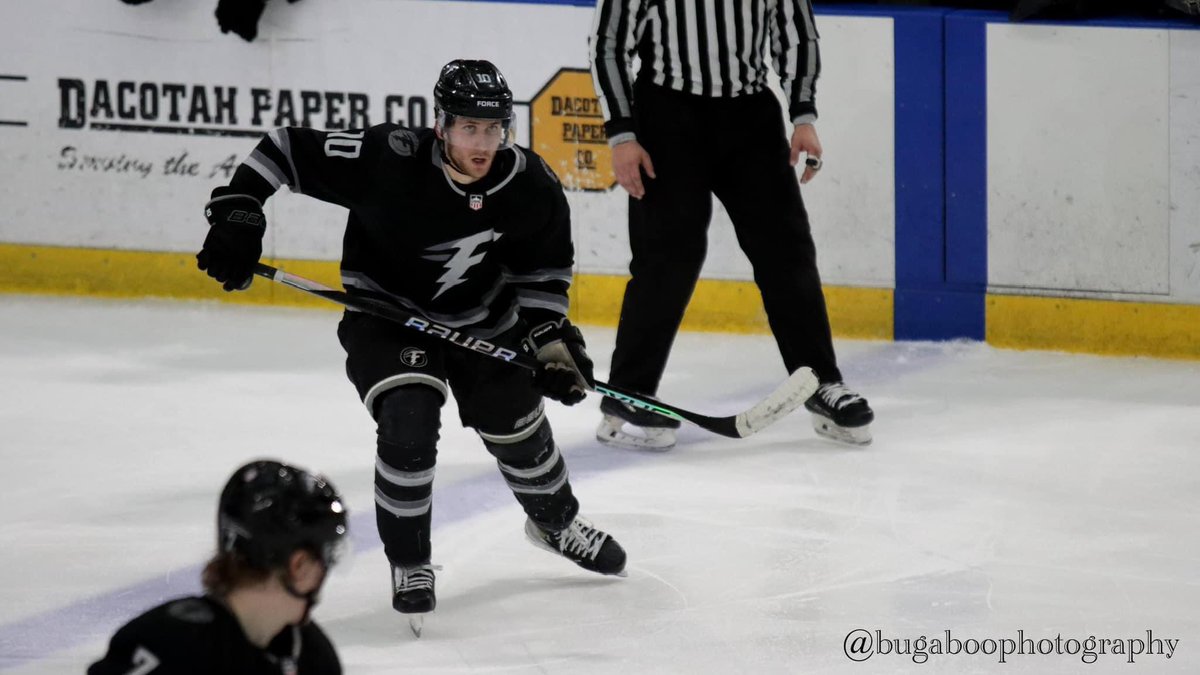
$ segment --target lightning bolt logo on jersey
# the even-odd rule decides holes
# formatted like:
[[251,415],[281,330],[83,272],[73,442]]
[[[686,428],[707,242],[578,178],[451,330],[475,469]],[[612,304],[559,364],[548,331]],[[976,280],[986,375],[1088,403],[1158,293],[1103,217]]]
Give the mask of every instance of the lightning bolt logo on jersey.
[[[501,236],[490,229],[471,236],[427,248],[432,253],[423,257],[428,260],[445,260],[445,272],[438,280],[440,287],[433,297],[435,299],[451,288],[457,286],[465,281],[465,276],[471,267],[484,260],[486,253],[476,253],[477,248],[498,238]],[[455,248],[455,253],[447,258],[444,254],[438,252]]]

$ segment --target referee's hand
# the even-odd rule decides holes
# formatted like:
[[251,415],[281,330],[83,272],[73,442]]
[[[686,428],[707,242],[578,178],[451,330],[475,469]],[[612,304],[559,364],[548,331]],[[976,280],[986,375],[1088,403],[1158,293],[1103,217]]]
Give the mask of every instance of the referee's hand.
[[644,169],[647,176],[652,179],[656,177],[650,156],[636,140],[632,140],[617,144],[613,149],[613,167],[617,182],[634,198],[639,200],[646,194],[640,170]]
[[790,164],[795,167],[799,161],[799,157],[802,152],[807,155],[805,170],[800,180],[800,184],[806,184],[816,176],[821,167],[822,147],[816,131],[814,125],[806,123],[795,126],[791,141]]

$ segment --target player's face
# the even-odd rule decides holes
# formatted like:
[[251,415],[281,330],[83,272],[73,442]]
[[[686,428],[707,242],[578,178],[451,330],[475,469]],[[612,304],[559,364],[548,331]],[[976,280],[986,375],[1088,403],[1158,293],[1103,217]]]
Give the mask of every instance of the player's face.
[[487,174],[491,167],[498,149],[505,143],[507,131],[503,121],[462,117],[454,120],[443,132],[448,154],[460,168],[473,178],[482,178]]

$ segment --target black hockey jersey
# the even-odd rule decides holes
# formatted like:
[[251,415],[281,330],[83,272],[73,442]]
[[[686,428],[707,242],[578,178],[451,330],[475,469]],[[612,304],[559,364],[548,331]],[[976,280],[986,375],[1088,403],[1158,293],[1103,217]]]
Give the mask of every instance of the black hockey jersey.
[[193,596],[173,600],[148,611],[126,624],[112,637],[107,655],[88,669],[88,675],[126,675],[130,673],[149,675],[338,675],[342,672],[335,649],[322,630],[314,623],[286,627],[264,650],[250,643],[236,618],[225,605],[208,596]]
[[230,185],[236,190],[264,200],[281,187],[350,209],[343,242],[342,281],[347,291],[397,303],[432,320],[487,340],[513,327],[521,315],[532,325],[566,315],[574,254],[571,238],[569,208],[561,186],[550,168],[532,151],[518,147],[499,150],[487,176],[469,185],[456,184],[445,169],[434,131],[383,124],[365,130],[327,131],[290,127],[271,131],[238,169]]

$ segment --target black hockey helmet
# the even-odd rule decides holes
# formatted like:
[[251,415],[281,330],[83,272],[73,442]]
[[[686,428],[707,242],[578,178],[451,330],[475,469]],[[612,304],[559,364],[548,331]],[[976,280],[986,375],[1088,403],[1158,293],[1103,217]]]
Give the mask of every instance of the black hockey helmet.
[[443,66],[434,89],[435,106],[439,114],[487,119],[511,120],[513,111],[513,96],[506,80],[494,64],[485,60],[469,60],[457,59]]
[[218,513],[218,549],[222,552],[237,552],[243,555],[249,564],[260,569],[271,569],[284,566],[294,551],[304,548],[317,554],[328,569],[340,558],[347,532],[347,514],[341,499],[334,487],[323,478],[296,467],[272,460],[258,460],[240,467],[228,481],[220,497]]

